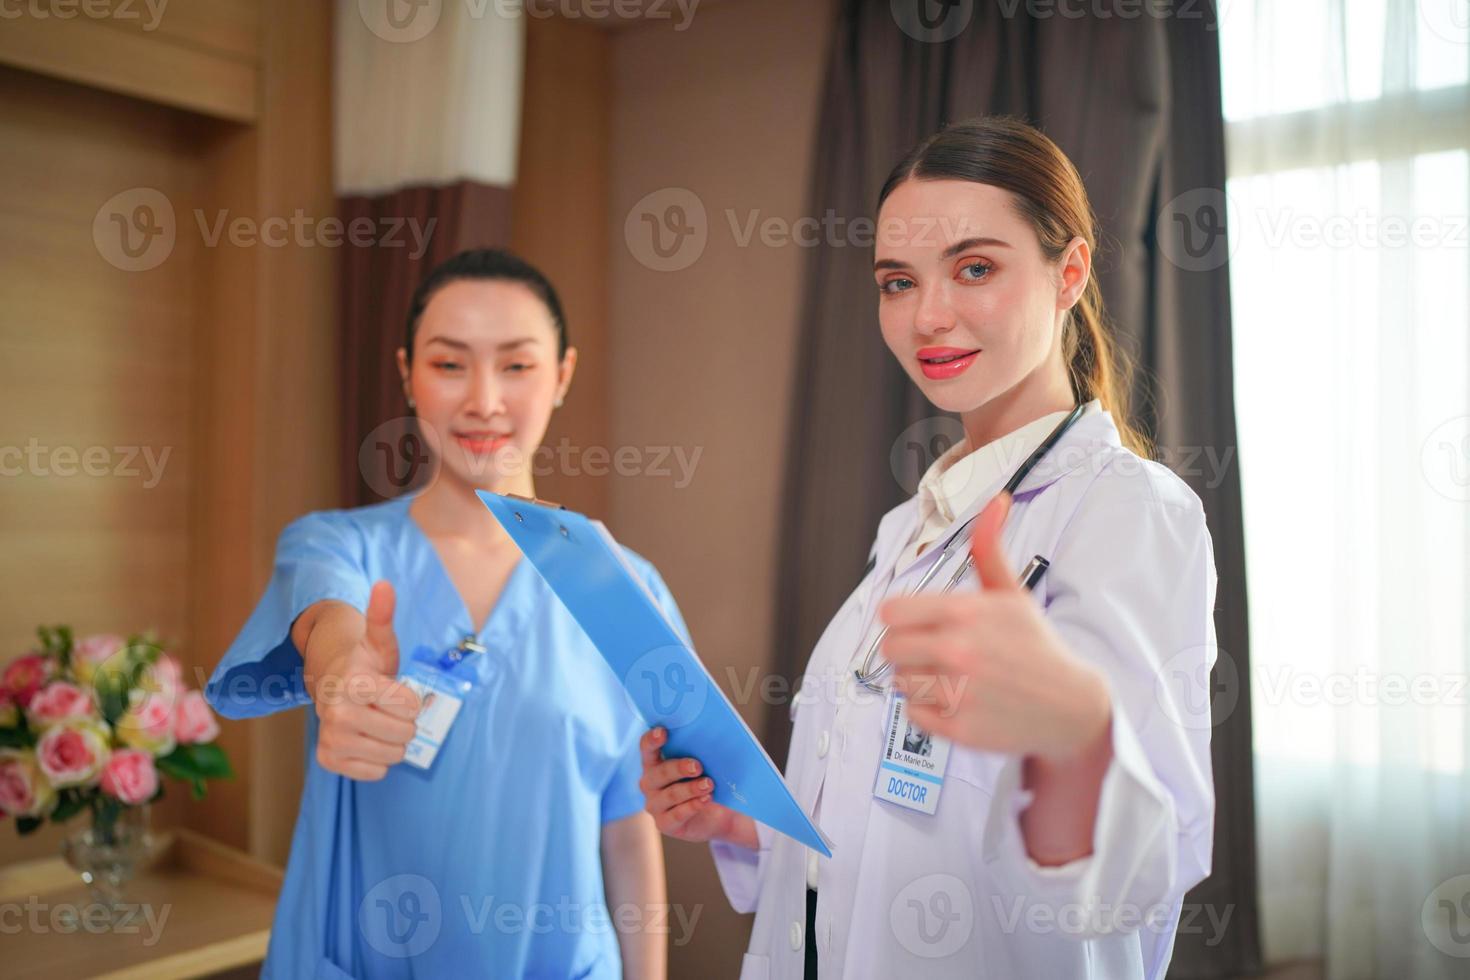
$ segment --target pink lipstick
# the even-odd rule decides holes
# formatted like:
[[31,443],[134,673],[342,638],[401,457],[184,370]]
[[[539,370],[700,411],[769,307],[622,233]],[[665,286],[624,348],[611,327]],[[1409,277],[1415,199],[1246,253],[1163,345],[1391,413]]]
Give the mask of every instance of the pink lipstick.
[[921,369],[926,378],[933,380],[945,380],[957,377],[972,365],[981,350],[949,347],[927,347],[919,350],[916,355],[921,364]]

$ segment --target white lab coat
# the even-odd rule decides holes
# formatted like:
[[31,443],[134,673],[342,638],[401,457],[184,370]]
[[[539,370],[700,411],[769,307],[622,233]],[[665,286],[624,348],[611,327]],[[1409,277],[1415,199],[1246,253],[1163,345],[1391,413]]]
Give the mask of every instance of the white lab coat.
[[[892,567],[916,530],[918,511],[914,498],[884,516],[873,548],[874,566],[836,614],[812,655],[792,712],[795,726],[785,775],[796,798],[832,842],[833,858],[820,860],[816,930],[821,980],[910,977],[1015,980],[1162,978],[1167,967],[1184,892],[1209,874],[1214,813],[1207,680],[1216,645],[1212,616],[1216,582],[1211,545],[1200,501],[1175,474],[1124,449],[1109,414],[1094,411],[1081,417],[1019,488],[1003,534],[1003,549],[1017,571],[1037,553],[1052,563],[1034,594],[1069,650],[1102,670],[1112,687],[1112,760],[1102,786],[1092,855],[1058,868],[1040,868],[1026,854],[1017,819],[1029,796],[1021,787],[1019,758],[954,746],[936,815],[924,815],[872,796],[884,732],[884,698],[853,683],[851,670],[876,635],[875,612],[884,597],[908,592],[938,555],[940,540],[904,568]],[[721,842],[712,845],[722,883],[736,910],[757,913],[741,980],[800,980],[803,969],[808,849],[759,825],[759,852]],[[952,531],[1001,488],[1008,472],[950,527]],[[976,588],[972,574],[959,587]]]

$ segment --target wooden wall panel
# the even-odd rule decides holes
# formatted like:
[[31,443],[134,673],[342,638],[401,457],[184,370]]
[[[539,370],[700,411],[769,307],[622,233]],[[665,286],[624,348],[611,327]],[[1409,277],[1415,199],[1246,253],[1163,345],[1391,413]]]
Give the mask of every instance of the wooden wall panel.
[[[109,200],[134,188],[156,188],[181,215],[193,206],[201,178],[194,121],[181,113],[0,66],[0,173],[0,292],[0,534],[0,660],[30,648],[37,623],[66,621],[83,632],[156,628],[186,662],[199,663],[188,629],[190,515],[196,445],[191,420],[195,406],[193,294],[200,258],[196,240],[184,234],[155,269],[125,272],[106,260],[116,242],[94,239],[94,219]],[[0,861],[54,850],[56,832],[20,840],[7,825],[0,834]],[[177,791],[157,813],[162,825],[176,821],[183,799]],[[63,454],[95,452],[91,475]],[[153,478],[143,453],[155,459]]]
[[[527,18],[525,72],[518,170],[512,201],[512,248],[545,272],[557,288],[567,316],[571,341],[579,352],[579,365],[565,405],[554,416],[544,444],[554,448],[563,438],[581,449],[610,446],[609,396],[610,352],[607,342],[607,304],[608,168],[611,137],[610,34],[595,25],[558,18]],[[537,493],[574,509],[600,517],[608,514],[608,478],[567,469],[536,478]],[[574,467],[579,456],[567,456]]]
[[[198,374],[213,379],[199,418],[206,463],[201,469],[195,565],[203,577],[193,612],[202,646],[220,657],[265,589],[280,529],[305,512],[339,505],[336,443],[340,429],[336,345],[337,251],[308,241],[280,247],[218,247],[207,260],[209,346],[201,351]],[[302,215],[316,222],[336,214],[331,179],[331,5],[262,0],[262,112],[255,127],[224,127],[206,150],[211,181],[205,192],[218,206],[264,218]],[[189,812],[189,825],[275,863],[285,863],[304,774],[304,712],[296,710],[229,727],[230,749],[241,760],[242,780]]]
[[[336,503],[337,380],[335,370],[336,253],[310,240],[278,247],[209,242],[199,220],[331,217],[331,5],[273,0],[207,0],[152,31],[98,21],[0,21],[0,62],[15,60],[18,32],[45,30],[37,74],[0,66],[0,254],[0,446],[143,446],[169,454],[158,486],[119,476],[66,479],[29,472],[0,480],[0,661],[23,651],[37,622],[67,620],[84,630],[153,626],[177,644],[196,686],[210,673],[264,589],[279,531],[293,516]],[[222,737],[240,776],[195,805],[175,791],[158,817],[160,825],[181,822],[275,862],[285,862],[304,763],[301,710],[253,722],[225,722]],[[126,224],[145,193],[158,192],[172,211],[173,244],[163,260],[142,271],[126,271],[127,254],[108,244],[109,211],[94,239],[98,210],[118,192],[131,193],[113,206]],[[148,51],[154,81],[134,87],[98,68],[121,50]],[[53,828],[22,842],[0,827],[0,861],[55,852],[59,835]],[[247,67],[235,101],[217,99],[218,62]]]
[[105,16],[87,16],[65,4],[7,4],[5,19],[0,22],[0,63],[223,119],[245,122],[255,119],[258,111],[258,41],[261,28],[256,0],[195,0],[191,3],[163,3],[156,15],[143,0],[111,0],[104,7],[91,0],[89,6],[109,13]]

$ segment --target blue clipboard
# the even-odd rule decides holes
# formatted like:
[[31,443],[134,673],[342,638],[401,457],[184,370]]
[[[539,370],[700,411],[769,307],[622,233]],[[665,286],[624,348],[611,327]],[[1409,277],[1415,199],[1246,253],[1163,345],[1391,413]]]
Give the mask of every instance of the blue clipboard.
[[663,725],[669,732],[664,752],[671,757],[695,756],[714,782],[713,800],[765,824],[830,858],[829,843],[794,799],[774,763],[691,648],[685,642],[630,565],[604,525],[581,514],[538,501],[477,490],[478,495],[599,650],[649,725]]

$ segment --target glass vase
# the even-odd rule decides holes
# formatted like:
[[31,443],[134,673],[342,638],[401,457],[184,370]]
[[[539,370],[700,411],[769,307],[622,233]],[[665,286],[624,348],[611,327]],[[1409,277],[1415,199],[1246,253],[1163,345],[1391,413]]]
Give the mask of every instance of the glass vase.
[[[87,918],[94,922],[101,918],[113,923],[133,911],[125,899],[125,886],[152,853],[153,839],[149,831],[148,805],[125,806],[103,802],[91,809],[91,819],[64,839],[62,849],[64,860],[77,872],[90,891],[94,908],[86,910]],[[101,906],[104,916],[94,906]],[[73,915],[79,915],[82,910],[74,910]]]

